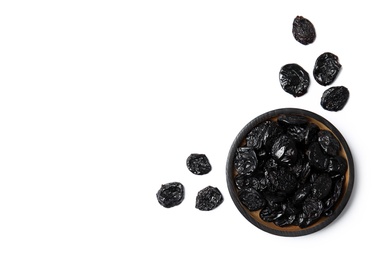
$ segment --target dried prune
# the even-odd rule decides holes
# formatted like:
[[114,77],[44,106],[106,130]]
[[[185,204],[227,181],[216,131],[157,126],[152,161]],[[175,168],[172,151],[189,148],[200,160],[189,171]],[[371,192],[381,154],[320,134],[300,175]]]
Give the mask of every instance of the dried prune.
[[198,192],[196,199],[196,203],[195,207],[200,210],[203,211],[209,211],[214,209],[218,207],[223,201],[224,200],[222,194],[217,187],[208,186]]
[[204,154],[192,154],[187,158],[186,165],[187,163],[187,167],[193,174],[198,175],[202,175],[206,174],[210,172],[212,168],[210,163],[206,155]]
[[247,147],[241,147],[237,149],[237,152],[234,160],[234,164],[236,169],[239,174],[248,175],[249,175],[256,169],[258,161],[257,158],[255,151],[251,148]]
[[329,174],[332,178],[336,178],[344,175],[347,169],[347,162],[343,157],[339,156],[334,156],[336,157],[331,157],[329,160],[328,168],[325,171],[329,173]]
[[284,115],[280,115],[277,119],[278,124],[279,124],[282,126],[287,128],[291,126],[306,126],[304,125],[308,124],[308,120],[306,117],[299,115],[288,115],[282,114]]
[[285,169],[286,168],[280,167],[276,170],[266,171],[266,177],[269,182],[278,190],[288,193],[289,193],[295,190],[297,183],[296,177]]
[[170,208],[179,205],[184,199],[184,187],[181,183],[177,182],[170,182],[172,183],[163,184],[156,194],[158,202],[163,206],[167,208]]
[[272,147],[271,153],[274,159],[281,163],[288,165],[292,165],[296,161],[298,152],[294,142],[289,136],[285,135],[281,135],[280,137],[276,139],[273,146]]
[[263,196],[261,196],[259,192],[252,188],[247,188],[239,191],[238,194],[240,201],[247,207],[249,211],[254,211],[262,209],[266,204],[266,201]]
[[314,182],[312,186],[312,196],[313,198],[324,199],[330,193],[332,186],[332,182],[331,178],[327,173],[323,173],[323,174],[318,175]]
[[326,110],[330,111],[334,111],[334,112],[342,110],[346,104],[349,98],[349,91],[346,87],[342,86],[334,86],[336,87],[331,87],[324,91],[323,96],[322,94],[320,105]]
[[279,79],[281,86],[285,92],[289,93],[295,97],[300,97],[307,93],[308,88],[310,84],[310,80],[309,75],[300,65],[293,63],[291,64],[287,64],[282,67],[279,73]]
[[340,144],[336,137],[329,131],[325,130],[322,130],[318,132],[318,142],[324,151],[329,155],[336,156],[338,153],[340,149]]
[[316,34],[314,26],[308,19],[301,16],[297,16],[294,20],[293,22],[293,26],[292,31],[294,38],[300,43],[304,45],[307,45],[313,43],[316,37]]
[[319,170],[326,170],[328,166],[329,162],[329,158],[327,155],[326,156],[318,143],[319,142],[313,142],[309,147],[306,153],[309,161],[310,165],[318,169]]
[[339,63],[338,56],[334,55],[334,54],[329,52],[325,52],[318,57],[315,63],[313,74],[315,79],[320,85],[327,86],[333,83],[335,80],[341,69],[342,65]]

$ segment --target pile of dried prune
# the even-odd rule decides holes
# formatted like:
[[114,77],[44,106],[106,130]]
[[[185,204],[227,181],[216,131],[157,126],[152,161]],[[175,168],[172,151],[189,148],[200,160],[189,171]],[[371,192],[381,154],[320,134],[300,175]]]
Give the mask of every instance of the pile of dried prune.
[[282,227],[294,225],[303,228],[310,226],[324,216],[326,217],[332,215],[335,205],[341,194],[347,167],[347,160],[340,155],[341,147],[338,139],[329,130],[320,128],[316,123],[301,115],[281,115],[274,119],[265,121],[253,128],[247,135],[241,146],[237,148],[233,161],[235,170],[234,180],[240,202],[250,211],[259,211],[259,216],[262,220],[273,223],[278,226]]

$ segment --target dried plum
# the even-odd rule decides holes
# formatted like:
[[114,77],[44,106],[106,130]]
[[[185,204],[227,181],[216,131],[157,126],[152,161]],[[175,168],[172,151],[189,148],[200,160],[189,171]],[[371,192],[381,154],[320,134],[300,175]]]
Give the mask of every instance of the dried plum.
[[313,43],[316,37],[316,34],[314,26],[308,19],[301,16],[297,16],[294,20],[293,22],[293,26],[292,31],[294,38],[300,43],[304,45],[307,45]]
[[334,55],[334,54],[329,52],[325,52],[318,57],[315,63],[313,74],[315,79],[320,85],[327,86],[333,83],[338,75],[341,69],[342,65],[339,63],[338,56]]
[[186,164],[187,162],[187,167],[193,174],[198,175],[202,175],[206,174],[210,172],[212,168],[210,163],[206,155],[204,154],[191,154],[187,159]]
[[297,183],[296,177],[285,169],[286,168],[280,167],[276,170],[266,171],[266,177],[267,179],[277,190],[289,193],[295,190]]
[[218,207],[223,201],[224,200],[222,194],[217,187],[208,186],[198,192],[196,199],[196,203],[195,207],[200,210],[203,211],[209,211],[214,209]]
[[257,158],[255,151],[251,148],[247,147],[241,147],[237,149],[237,152],[235,157],[234,164],[236,169],[239,174],[248,175],[249,175],[256,169],[258,161]]
[[259,216],[263,221],[271,222],[280,227],[294,225],[304,228],[313,224],[322,216],[327,216],[331,215],[340,195],[345,173],[347,169],[347,160],[340,155],[341,145],[332,132],[327,129],[321,129],[320,126],[303,116],[299,115],[282,115],[255,126],[247,135],[245,141],[237,148],[234,160],[236,170],[235,181],[240,202],[249,211],[260,211]]
[[331,177],[334,178],[340,177],[344,175],[347,169],[347,162],[344,157],[338,156],[334,156],[336,157],[331,157],[329,160],[328,168],[324,171],[328,172]]
[[291,138],[286,135],[281,135],[280,137],[276,139],[273,146],[271,151],[272,157],[280,163],[282,163],[287,165],[291,165],[296,162],[298,151],[295,145],[295,143]]
[[308,120],[306,117],[299,115],[289,115],[281,114],[277,119],[278,125],[279,123],[282,127],[286,127],[287,128],[291,126],[303,126],[307,125],[309,121]]
[[249,211],[254,211],[262,209],[266,204],[266,201],[263,196],[261,196],[259,192],[252,188],[247,188],[239,191],[238,194],[239,198],[241,202],[244,206],[248,208]]
[[156,194],[158,202],[164,207],[169,208],[176,206],[180,204],[181,204],[184,199],[184,187],[181,183],[177,182],[170,182],[172,183],[163,184]]
[[322,95],[320,104],[325,110],[332,111],[336,112],[342,110],[346,104],[349,98],[349,91],[346,87],[342,86],[334,86],[336,87],[331,87],[324,91],[323,95]]
[[308,88],[310,84],[310,80],[309,75],[300,65],[293,63],[287,64],[282,67],[279,73],[279,79],[281,86],[285,92],[289,93],[295,97],[300,97],[307,93]]
[[332,180],[330,176],[326,173],[324,173],[319,175],[318,175],[314,182],[312,186],[312,197],[315,198],[319,199],[323,199],[326,197],[327,197],[331,190],[332,186]]
[[337,155],[340,149],[340,144],[336,137],[329,131],[325,130],[322,130],[318,132],[318,142],[324,151],[324,152],[328,154],[328,155],[335,156]]
[[328,166],[329,162],[329,157],[326,155],[325,155],[318,142],[313,142],[309,147],[306,153],[309,161],[310,165],[318,169],[319,170],[326,170]]

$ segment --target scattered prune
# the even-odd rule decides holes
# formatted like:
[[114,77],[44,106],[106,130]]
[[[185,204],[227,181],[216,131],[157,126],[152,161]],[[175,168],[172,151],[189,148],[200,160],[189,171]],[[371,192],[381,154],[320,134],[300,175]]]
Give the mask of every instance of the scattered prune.
[[313,224],[322,216],[327,217],[333,213],[333,209],[340,196],[344,179],[348,164],[345,158],[340,155],[341,145],[331,131],[321,128],[306,117],[298,115],[283,115],[255,126],[246,137],[245,141],[236,151],[234,162],[236,170],[235,181],[239,199],[244,207],[251,211],[260,211],[259,216],[262,220],[273,223],[278,226],[283,227],[294,225],[304,228]]
[[208,186],[198,192],[196,199],[196,203],[195,207],[200,210],[203,211],[209,211],[214,209],[218,207],[223,201],[224,200],[222,194],[217,187]]
[[295,39],[300,43],[304,45],[307,45],[313,43],[316,37],[316,34],[315,29],[312,23],[307,19],[301,16],[297,16],[294,20],[293,23],[293,27],[292,32]]
[[315,63],[313,74],[315,79],[320,85],[327,86],[333,83],[335,80],[340,71],[342,66],[339,62],[337,56],[329,52],[325,52],[318,57]]
[[342,110],[346,104],[349,98],[349,91],[346,87],[342,86],[334,86],[336,87],[331,87],[324,91],[324,92],[321,98],[321,105],[325,110],[332,111],[336,112]]
[[197,175],[202,175],[206,174],[210,172],[212,168],[210,163],[206,155],[202,154],[191,154],[187,159],[186,163],[189,170],[190,171],[194,174]]
[[285,92],[289,93],[295,97],[300,97],[307,93],[308,88],[310,84],[310,80],[309,75],[300,65],[293,63],[291,64],[287,64],[282,67],[279,73],[279,79],[281,86]]
[[179,205],[184,199],[184,187],[181,183],[177,182],[170,182],[172,183],[163,184],[156,194],[158,202],[163,206],[167,208],[170,208]]

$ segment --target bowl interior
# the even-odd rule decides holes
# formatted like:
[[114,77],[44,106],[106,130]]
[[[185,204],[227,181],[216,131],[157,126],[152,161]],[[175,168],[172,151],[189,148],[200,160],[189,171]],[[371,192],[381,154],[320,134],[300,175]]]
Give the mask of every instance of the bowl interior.
[[[285,236],[297,236],[306,235],[317,231],[330,224],[333,220],[337,218],[344,208],[348,201],[352,191],[354,179],[354,166],[351,152],[344,138],[338,130],[328,121],[324,118],[312,112],[305,110],[293,108],[286,108],[284,109],[279,109],[268,112],[259,116],[246,125],[237,136],[230,150],[227,163],[227,181],[229,192],[237,208],[246,219],[259,228],[265,231],[276,235]],[[254,127],[267,120],[275,121],[281,114],[290,115],[297,115],[304,116],[311,122],[316,124],[322,130],[329,130],[338,139],[341,145],[341,149],[339,155],[346,159],[348,167],[345,175],[345,179],[340,197],[334,206],[334,211],[332,215],[327,217],[322,217],[310,226],[303,228],[293,225],[285,227],[276,226],[273,222],[268,222],[261,219],[259,215],[260,211],[249,211],[240,201],[238,197],[238,191],[234,179],[237,174],[237,172],[234,166],[234,159],[237,148],[246,145],[246,136]]]

